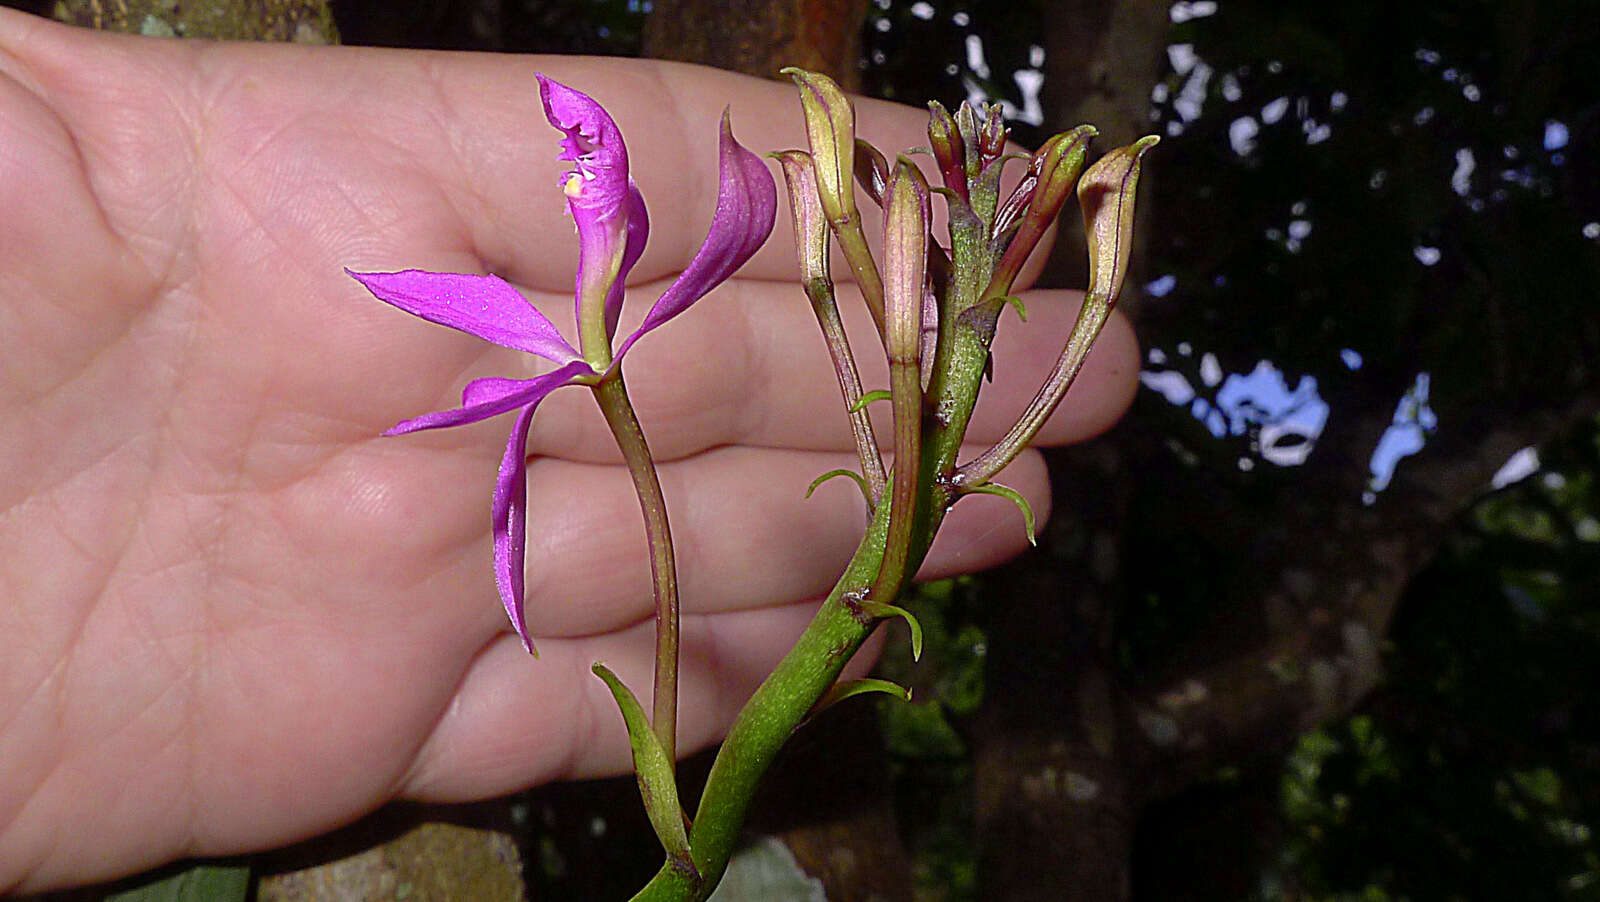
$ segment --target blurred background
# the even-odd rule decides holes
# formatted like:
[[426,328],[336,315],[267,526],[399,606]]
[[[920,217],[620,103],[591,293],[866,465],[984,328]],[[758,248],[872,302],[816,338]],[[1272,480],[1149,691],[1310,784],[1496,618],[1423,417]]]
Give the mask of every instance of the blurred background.
[[[758,835],[772,835],[812,878],[742,897],[848,900],[1600,900],[1600,380],[1600,5],[1590,0],[1348,0],[1340,4],[1262,0],[1015,0],[1006,4],[905,0],[333,0],[240,0],[245,15],[268,19],[269,37],[446,49],[672,56],[770,75],[790,62],[825,69],[865,93],[900,101],[1003,102],[1016,137],[1028,144],[1087,120],[1101,128],[1101,150],[1151,132],[1164,137],[1147,162],[1139,247],[1125,302],[1144,343],[1143,387],[1130,417],[1105,439],[1053,455],[1058,510],[1035,553],[990,575],[924,587],[914,600],[930,637],[920,664],[894,643],[881,669],[915,688],[914,704],[850,705],[802,731],[772,778]],[[356,853],[428,819],[484,827],[515,847],[524,883],[506,891],[538,899],[625,898],[659,862],[631,779],[551,787],[470,809],[398,808],[340,835],[252,862],[268,878]],[[206,36],[184,0],[75,0],[15,5],[87,25],[169,36]],[[1069,212],[1048,280],[1081,287],[1087,264]]]

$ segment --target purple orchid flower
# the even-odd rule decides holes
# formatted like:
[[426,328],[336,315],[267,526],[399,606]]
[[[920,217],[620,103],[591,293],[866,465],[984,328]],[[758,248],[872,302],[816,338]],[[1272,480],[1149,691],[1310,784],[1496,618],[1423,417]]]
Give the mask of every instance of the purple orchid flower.
[[642,324],[613,352],[612,344],[624,295],[624,279],[642,253],[649,230],[645,203],[629,174],[626,148],[614,121],[593,98],[539,74],[544,111],[550,124],[564,133],[559,158],[575,165],[559,182],[579,235],[579,263],[575,286],[579,349],[566,342],[554,325],[509,284],[496,276],[410,270],[390,273],[350,273],[377,298],[411,314],[556,363],[556,370],[530,379],[482,378],[465,386],[460,407],[405,420],[384,433],[390,435],[472,423],[513,410],[519,411],[501,462],[492,505],[495,576],[502,603],[526,649],[533,651],[524,616],[524,564],[526,529],[526,439],[536,406],[551,392],[566,385],[598,383],[616,370],[626,352],[639,338],[675,317],[734,273],[765,241],[774,225],[776,186],[763,161],[734,140],[726,111],[722,121],[719,148],[719,195],[709,234],[688,266],[650,309]]

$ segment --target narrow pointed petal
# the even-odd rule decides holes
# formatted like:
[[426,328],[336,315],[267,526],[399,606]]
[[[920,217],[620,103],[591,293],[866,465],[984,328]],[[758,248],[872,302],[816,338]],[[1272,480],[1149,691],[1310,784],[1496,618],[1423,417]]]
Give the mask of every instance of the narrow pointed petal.
[[554,371],[531,379],[484,378],[469,383],[463,391],[462,406],[454,409],[433,412],[401,422],[383,433],[388,436],[473,423],[537,402],[554,390],[569,384],[578,376],[594,373],[584,361],[574,361]]
[[628,337],[616,354],[619,359],[640,337],[676,316],[728,278],[749,259],[768,237],[773,227],[777,203],[775,181],[761,158],[740,145],[733,137],[729,117],[725,111],[720,140],[720,185],[716,211],[707,237],[692,261],[653,306],[638,329]]
[[512,625],[527,651],[537,655],[527,630],[524,611],[526,526],[526,442],[532,418],[537,406],[536,401],[522,408],[514,424],[501,462],[492,504],[492,532],[494,548],[494,571],[498,592]]
[[513,287],[497,276],[431,272],[416,270],[387,273],[362,273],[346,270],[378,299],[428,321],[447,326],[505,347],[525,351],[561,365],[580,356],[552,324]]

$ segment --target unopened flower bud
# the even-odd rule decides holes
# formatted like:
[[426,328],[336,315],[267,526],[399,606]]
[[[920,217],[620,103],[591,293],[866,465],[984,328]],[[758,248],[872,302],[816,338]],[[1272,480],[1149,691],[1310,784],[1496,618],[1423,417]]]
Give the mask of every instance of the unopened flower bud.
[[985,295],[991,297],[1007,295],[1021,268],[1056,218],[1083,168],[1089,142],[1098,133],[1092,126],[1084,125],[1052,137],[1035,154],[1030,162],[1028,176],[997,217],[996,234],[1003,235],[1020,214],[1021,222],[1002,255]]
[[991,104],[986,111],[986,118],[979,135],[979,143],[981,159],[981,167],[986,169],[989,165],[1004,156],[1006,143],[1010,130],[1005,126],[1002,107],[998,104]]
[[965,142],[959,131],[955,118],[937,101],[929,101],[930,117],[928,131],[931,147],[940,169],[944,186],[965,201],[969,198],[966,165]]
[[1158,136],[1146,136],[1132,144],[1112,150],[1090,167],[1079,184],[1078,191],[1089,252],[1090,268],[1089,296],[1110,305],[1115,303],[1125,278],[1131,247],[1136,195],[1143,154],[1160,141]]
[[857,216],[853,187],[855,143],[854,115],[851,103],[836,83],[825,75],[792,67],[781,70],[799,85],[804,117],[822,206],[830,220],[841,223]]
[[790,150],[773,154],[780,164],[788,192],[803,285],[809,286],[813,280],[827,280],[829,275],[828,230],[817,194],[816,181],[811,155],[803,151]]
[[858,137],[855,141],[856,148],[855,171],[856,180],[878,206],[882,206],[889,176],[889,170],[885,157],[872,144]]

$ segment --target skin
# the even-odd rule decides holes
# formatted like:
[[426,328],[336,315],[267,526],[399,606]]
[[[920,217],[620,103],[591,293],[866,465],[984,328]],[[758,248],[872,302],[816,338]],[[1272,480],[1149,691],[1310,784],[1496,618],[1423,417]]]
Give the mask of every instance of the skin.
[[[527,610],[541,659],[523,654],[497,601],[490,568],[489,497],[509,418],[424,435],[379,438],[396,420],[452,405],[470,377],[534,375],[538,361],[411,318],[371,299],[341,268],[497,271],[559,323],[569,328],[576,244],[557,189],[556,133],[543,123],[532,75],[540,70],[595,95],[630,138],[635,176],[652,210],[652,242],[632,278],[624,334],[697,247],[714,206],[716,121],[730,103],[738,138],[758,152],[804,144],[792,88],[676,64],[257,45],[214,45],[97,35],[0,9],[0,612],[0,894],[106,879],[178,857],[262,849],[328,830],[398,797],[440,801],[480,799],[546,781],[622,772],[628,765],[621,720],[589,664],[602,659],[647,697],[652,643],[648,565],[636,500],[591,398],[581,388],[559,391],[538,413],[531,439]],[[848,431],[816,327],[798,288],[785,210],[773,239],[734,281],[640,345],[627,362],[628,383],[659,462],[676,534],[685,609],[682,750],[714,743],[749,691],[797,634],[853,549],[865,517],[856,489],[839,479],[802,498],[812,476],[852,463]],[[1032,292],[1027,326],[1003,320],[996,370],[970,434],[978,442],[1001,436],[1060,351],[1078,300],[1071,292]],[[1138,356],[1127,323],[1115,318],[1044,440],[1077,441],[1107,428],[1131,399]],[[1018,513],[1004,500],[976,497],[956,507],[922,575],[929,578],[989,567],[1026,547]],[[919,111],[864,101],[862,133],[886,151],[926,143]],[[1028,453],[1005,474],[1044,517],[1049,490],[1040,458]],[[868,387],[886,384],[863,311],[843,290]]]

